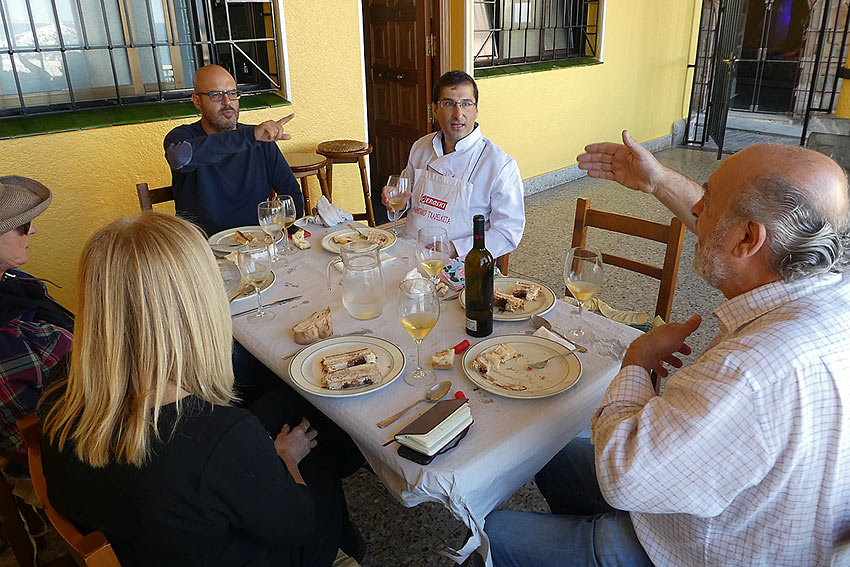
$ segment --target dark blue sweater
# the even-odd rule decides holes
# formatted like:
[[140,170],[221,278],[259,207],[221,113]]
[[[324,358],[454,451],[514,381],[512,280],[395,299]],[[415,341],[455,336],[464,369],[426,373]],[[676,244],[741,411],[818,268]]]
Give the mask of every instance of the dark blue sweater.
[[294,200],[299,218],[303,213],[303,198],[298,184],[276,143],[255,141],[253,125],[238,124],[236,130],[208,135],[199,122],[177,127],[167,134],[164,140],[166,158],[172,170],[172,180],[177,214],[195,223],[210,235],[225,229],[258,224],[257,204],[267,199],[272,188],[280,195],[290,195]]

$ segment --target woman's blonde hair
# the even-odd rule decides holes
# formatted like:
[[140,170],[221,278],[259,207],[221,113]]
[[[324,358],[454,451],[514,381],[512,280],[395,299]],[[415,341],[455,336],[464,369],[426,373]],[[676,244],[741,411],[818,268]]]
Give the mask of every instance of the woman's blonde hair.
[[75,455],[83,462],[98,468],[114,461],[141,466],[150,455],[151,435],[160,435],[157,426],[163,399],[169,385],[216,405],[226,405],[233,400],[231,317],[219,270],[206,241],[196,227],[181,218],[154,212],[148,212],[117,220],[94,234],[83,250],[78,273],[78,314],[75,322],[74,341],[67,383],[59,383],[52,403],[43,422],[46,438],[61,450],[68,441],[73,443]]

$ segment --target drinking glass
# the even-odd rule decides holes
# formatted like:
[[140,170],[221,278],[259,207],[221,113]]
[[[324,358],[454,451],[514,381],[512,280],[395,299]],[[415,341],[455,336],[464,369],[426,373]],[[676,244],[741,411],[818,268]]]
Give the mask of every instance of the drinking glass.
[[285,220],[285,212],[281,200],[275,198],[267,201],[260,202],[257,207],[259,224],[265,233],[271,236],[273,241],[270,246],[273,251],[272,260],[272,266],[283,266],[287,264],[287,260],[281,257],[279,253],[277,244],[283,236]]
[[284,237],[283,242],[284,254],[289,254],[295,251],[297,249],[291,243],[289,238],[288,229],[294,224],[297,219],[297,210],[293,198],[287,194],[283,196],[278,196],[283,210],[283,217]]
[[430,277],[434,284],[438,283],[438,276],[440,272],[446,265],[450,258],[450,244],[448,238],[446,229],[432,226],[422,228],[418,232],[416,251],[416,256],[420,266]]
[[601,287],[603,280],[603,266],[601,253],[597,250],[582,246],[571,248],[568,253],[564,268],[564,281],[571,294],[577,299],[579,306],[579,321],[578,328],[572,330],[567,333],[568,337],[579,339],[593,337],[592,332],[582,329],[582,313],[585,302],[595,295]]
[[409,191],[409,181],[406,177],[399,175],[390,175],[386,186],[391,188],[387,193],[388,200],[390,205],[388,209],[388,218],[393,221],[392,229],[392,233],[397,236],[397,222],[408,208],[410,203],[409,195],[404,194]]
[[253,286],[256,293],[258,305],[257,312],[247,316],[248,320],[253,323],[272,321],[275,317],[275,313],[264,310],[261,297],[260,286],[271,274],[271,266],[272,262],[268,247],[263,243],[248,243],[238,248],[237,265],[243,280]]
[[433,370],[423,368],[421,361],[421,343],[437,323],[440,311],[440,305],[435,286],[431,281],[424,278],[413,278],[402,281],[399,286],[398,301],[398,317],[403,327],[415,340],[417,348],[417,365],[415,370],[409,370],[404,377],[405,382],[414,386],[424,386],[435,382],[435,374]]

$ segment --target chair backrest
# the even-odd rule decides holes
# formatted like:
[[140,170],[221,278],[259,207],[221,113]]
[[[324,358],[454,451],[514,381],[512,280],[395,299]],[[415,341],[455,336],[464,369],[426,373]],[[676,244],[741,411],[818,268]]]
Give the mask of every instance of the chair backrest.
[[495,264],[499,269],[503,276],[508,276],[509,260],[510,253],[507,253],[501,256],[500,256],[495,259]]
[[684,235],[684,226],[678,218],[673,218],[669,225],[648,220],[590,209],[590,201],[580,197],[577,201],[572,247],[586,245],[587,228],[592,227],[643,238],[666,244],[666,251],[662,268],[624,257],[606,253],[602,254],[604,263],[639,273],[660,280],[660,284],[655,313],[669,323]]
[[142,211],[151,210],[153,204],[161,203],[174,200],[174,194],[171,186],[167,186],[150,190],[147,183],[138,183],[136,186],[140,206]]
[[73,524],[57,512],[49,503],[40,452],[41,428],[37,415],[31,414],[17,420],[17,427],[21,432],[28,451],[28,457],[31,479],[37,495],[44,507],[45,513],[53,526],[65,542],[73,559],[82,567],[121,567],[118,559],[102,531],[96,531],[84,536],[79,532]]

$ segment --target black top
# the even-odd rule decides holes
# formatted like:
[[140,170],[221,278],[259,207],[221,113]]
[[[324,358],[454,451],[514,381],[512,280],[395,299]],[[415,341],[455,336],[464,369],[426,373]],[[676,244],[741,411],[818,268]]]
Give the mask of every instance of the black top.
[[238,124],[236,130],[208,135],[199,122],[178,126],[166,135],[164,142],[166,158],[172,170],[172,183],[177,214],[201,227],[210,235],[229,228],[258,224],[257,203],[267,200],[271,187],[280,195],[291,195],[295,203],[298,217],[303,216],[303,197],[298,184],[275,142],[260,142],[255,139],[252,125]]
[[153,458],[142,468],[113,463],[98,470],[82,463],[67,449],[61,454],[42,440],[44,468],[50,500],[55,509],[86,533],[99,529],[105,533],[123,566],[172,566],[302,565],[300,546],[313,540],[317,522],[310,488],[296,484],[276,452],[268,433],[251,413],[240,408],[213,406],[194,397],[186,397],[175,433],[169,436],[176,417],[175,404],[162,407],[159,429],[165,442],[153,441]]

